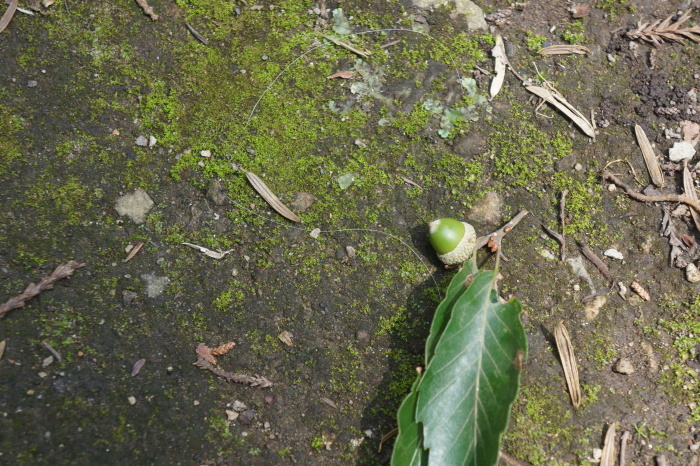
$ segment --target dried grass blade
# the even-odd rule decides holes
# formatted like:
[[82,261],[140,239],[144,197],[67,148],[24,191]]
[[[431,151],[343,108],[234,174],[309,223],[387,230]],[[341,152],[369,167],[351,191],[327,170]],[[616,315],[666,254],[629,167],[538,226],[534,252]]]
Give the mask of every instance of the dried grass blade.
[[244,172],[248,180],[253,187],[268,203],[273,209],[286,218],[292,221],[301,223],[301,219],[281,202],[277,197],[257,175],[244,169],[237,165],[236,168]]
[[501,36],[497,34],[496,43],[491,52],[494,59],[494,66],[495,76],[491,82],[490,91],[490,99],[492,100],[498,93],[503,85],[506,71],[505,49],[503,40]]
[[635,131],[636,137],[644,158],[652,183],[658,187],[664,187],[666,184],[657,158],[651,145],[642,127],[635,123]]
[[545,88],[531,85],[532,86],[525,86],[528,91],[536,95],[544,100],[566,115],[570,119],[588,136],[595,139],[595,132],[590,122],[577,110],[561,96],[557,96]]
[[579,407],[581,400],[581,393],[577,365],[573,349],[568,332],[565,327],[562,320],[554,330],[554,335],[561,360],[571,399],[575,408]]
[[11,0],[9,4],[7,9],[0,20],[0,33],[8,26],[14,15],[17,9],[18,4],[18,0]]
[[[684,161],[683,177],[684,191],[685,196],[692,200],[697,201],[698,199],[697,194],[695,190],[693,178],[688,168],[687,163],[687,158]],[[689,207],[696,228],[700,231],[700,213],[693,207]]]
[[615,441],[617,422],[612,422],[609,427],[606,433],[600,462],[600,466],[615,466]]
[[537,53],[540,55],[553,55],[576,54],[586,54],[590,55],[591,51],[584,46],[578,45],[553,45],[540,49]]
[[208,45],[208,39],[198,32],[194,27],[187,23],[185,23],[187,29],[191,32],[194,37],[205,45]]

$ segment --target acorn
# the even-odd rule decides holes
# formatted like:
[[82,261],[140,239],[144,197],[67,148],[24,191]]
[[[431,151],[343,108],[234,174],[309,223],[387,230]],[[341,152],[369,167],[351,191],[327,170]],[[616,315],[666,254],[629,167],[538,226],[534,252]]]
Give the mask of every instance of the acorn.
[[476,242],[476,236],[475,229],[470,224],[450,218],[442,218],[429,223],[429,240],[431,244],[436,251],[440,260],[447,265],[454,265],[461,264],[472,256]]

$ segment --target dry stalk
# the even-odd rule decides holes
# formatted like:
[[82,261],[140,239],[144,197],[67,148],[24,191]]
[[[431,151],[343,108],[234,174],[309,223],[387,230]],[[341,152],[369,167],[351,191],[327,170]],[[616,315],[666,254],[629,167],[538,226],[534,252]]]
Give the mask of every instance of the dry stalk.
[[43,291],[48,290],[53,288],[53,284],[57,281],[64,278],[70,277],[77,268],[83,267],[87,264],[82,264],[75,261],[69,261],[68,263],[58,266],[49,277],[45,277],[37,284],[30,283],[24,291],[20,294],[11,298],[5,303],[0,305],[0,318],[2,318],[11,310],[24,307],[26,301],[36,296]]
[[198,32],[194,27],[187,23],[185,23],[187,29],[191,32],[194,37],[205,45],[208,45],[208,39]]
[[506,65],[507,61],[503,39],[500,35],[496,35],[496,42],[491,52],[494,59],[494,69],[495,75],[490,86],[490,100],[493,100],[500,90],[504,82],[506,70]]
[[700,201],[691,199],[684,195],[671,194],[648,196],[637,192],[623,182],[610,172],[605,169],[602,174],[603,179],[610,181],[624,190],[626,194],[634,199],[644,202],[675,202],[684,203],[700,212]]
[[327,35],[323,34],[323,37],[337,45],[342,47],[362,57],[366,58],[370,56],[371,52],[364,51],[357,49],[346,43],[340,41]]
[[625,466],[626,460],[626,447],[630,436],[630,432],[629,431],[625,431],[621,436],[619,462],[620,466]]
[[[690,172],[687,165],[687,159],[684,159],[683,164],[683,177],[684,193],[688,198],[693,200],[697,202],[698,200],[697,194],[695,190],[693,177]],[[695,225],[700,232],[700,214],[695,208],[691,207],[689,209]]]
[[8,26],[14,15],[17,9],[18,4],[18,0],[10,0],[9,4],[7,9],[0,20],[0,33]]
[[575,408],[579,408],[581,401],[581,392],[577,364],[575,356],[568,332],[561,320],[554,331],[554,335],[560,357],[571,399]]
[[143,9],[144,13],[148,15],[152,20],[156,21],[160,19],[160,17],[156,14],[155,13],[152,7],[150,7],[146,0],[136,0],[137,4]]
[[675,23],[671,23],[672,18],[676,15],[671,15],[664,20],[660,20],[650,23],[643,23],[639,22],[637,29],[626,33],[627,38],[634,40],[641,40],[658,46],[666,41],[683,43],[686,38],[696,43],[700,43],[700,26],[696,26],[688,28],[679,27],[690,18],[690,10],[687,10]]
[[503,237],[515,227],[529,212],[525,210],[520,211],[520,212],[501,228],[487,235],[477,238],[474,249],[477,250],[484,246],[488,245],[492,252],[498,251],[501,247]]
[[604,277],[608,280],[609,284],[613,282],[614,280],[609,270],[606,265],[589,247],[585,241],[578,241],[579,245],[584,256],[595,265]]
[[229,382],[240,383],[250,385],[251,387],[268,388],[272,386],[272,382],[266,378],[258,375],[252,376],[244,374],[235,374],[215,367],[207,361],[200,357],[194,365],[202,369],[208,370],[217,376],[224,379]]
[[550,84],[545,87],[530,85],[525,86],[526,89],[554,107],[566,116],[572,121],[590,138],[595,139],[595,131],[591,123],[558,92],[554,87]]

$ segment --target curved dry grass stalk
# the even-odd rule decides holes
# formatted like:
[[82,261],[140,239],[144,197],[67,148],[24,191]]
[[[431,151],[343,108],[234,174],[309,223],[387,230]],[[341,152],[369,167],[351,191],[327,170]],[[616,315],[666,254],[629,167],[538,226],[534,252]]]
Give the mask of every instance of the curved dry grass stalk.
[[641,150],[649,173],[653,184],[659,187],[664,187],[666,184],[657,158],[651,145],[642,127],[637,124],[635,126],[635,132],[637,140]]
[[578,54],[583,54],[590,55],[591,51],[587,47],[579,45],[553,45],[540,49],[537,53],[540,55],[555,55]]
[[576,359],[569,335],[562,320],[553,331],[569,391],[572,402],[575,408],[579,408],[581,401],[581,392],[577,364]]
[[700,26],[695,26],[688,28],[679,27],[690,18],[690,10],[687,10],[675,23],[671,23],[672,18],[676,15],[671,15],[664,20],[660,20],[650,23],[645,23],[639,22],[637,29],[627,32],[626,35],[629,39],[636,40],[641,40],[655,45],[659,45],[667,41],[683,43],[686,38],[691,40],[696,43],[700,43]]

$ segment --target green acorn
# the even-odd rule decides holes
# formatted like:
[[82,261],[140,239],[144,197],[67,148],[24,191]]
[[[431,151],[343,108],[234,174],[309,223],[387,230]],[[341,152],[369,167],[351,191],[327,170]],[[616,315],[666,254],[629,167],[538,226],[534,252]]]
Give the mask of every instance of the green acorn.
[[429,240],[431,244],[436,251],[440,260],[447,265],[456,265],[465,262],[473,254],[476,241],[476,236],[475,229],[468,223],[449,218],[442,218],[429,223]]

